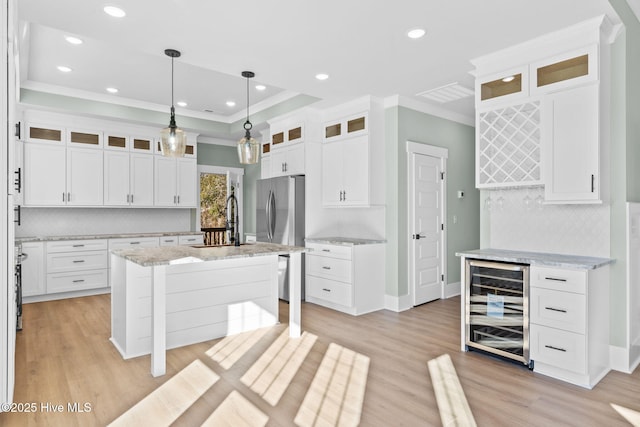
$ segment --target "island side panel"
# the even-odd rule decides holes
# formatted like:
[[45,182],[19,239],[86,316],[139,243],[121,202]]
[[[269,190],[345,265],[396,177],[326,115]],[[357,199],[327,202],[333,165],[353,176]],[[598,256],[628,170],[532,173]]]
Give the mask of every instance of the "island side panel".
[[[171,265],[166,267],[166,349],[188,345],[258,328],[278,323],[278,279],[277,255],[270,255]],[[123,357],[128,358],[149,354],[151,349],[151,267],[143,267],[127,261],[126,324],[127,334]]]
[[111,293],[111,336],[110,340],[123,357],[125,355],[126,343],[126,285],[126,260],[121,257],[112,254],[110,263],[111,267],[110,273]]

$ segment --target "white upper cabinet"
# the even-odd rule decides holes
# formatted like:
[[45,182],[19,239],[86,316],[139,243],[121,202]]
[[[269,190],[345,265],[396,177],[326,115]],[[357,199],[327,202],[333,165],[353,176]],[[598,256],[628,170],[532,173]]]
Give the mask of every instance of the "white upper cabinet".
[[66,149],[64,145],[58,146],[50,144],[35,144],[25,143],[24,148],[24,206],[65,206],[67,197],[66,184]]
[[309,124],[311,117],[305,112],[293,115],[277,118],[272,121],[269,121],[270,127],[268,134],[263,135],[261,169],[261,178],[266,178],[291,175],[300,175],[305,174],[306,169],[305,164],[305,148]]
[[[27,109],[24,113],[24,141],[15,147],[23,151],[23,168],[24,206],[116,206],[149,207],[159,206],[196,207],[198,202],[197,185],[197,147],[195,143],[187,144],[185,157],[180,159],[162,158],[159,154],[159,140],[152,136],[158,134],[159,130],[140,126],[122,125],[110,122]],[[189,141],[196,141],[197,134],[187,134]],[[156,161],[161,165],[161,173],[155,173]],[[170,180],[156,186],[156,180]],[[166,168],[170,169],[168,174],[164,173]],[[162,192],[156,194],[156,189]]]
[[146,154],[104,151],[104,204],[110,206],[153,206],[154,157]]
[[178,207],[192,208],[196,207],[198,202],[197,185],[197,161],[194,159],[184,158],[178,159],[155,156],[155,177],[154,181],[155,189],[155,197],[154,202],[155,206]]
[[539,185],[545,186],[545,203],[599,203],[606,199],[609,168],[600,155],[609,149],[608,120],[608,110],[602,107],[610,92],[609,46],[614,28],[604,15],[576,25],[474,60],[476,78],[476,187],[491,188]]
[[323,133],[322,146],[322,205],[326,207],[365,207],[384,203],[382,190],[384,173],[372,174],[373,165],[379,168],[384,162],[382,155],[383,151],[384,136],[381,130],[383,122],[382,109],[378,102],[373,101],[370,97],[366,104],[367,110],[356,113],[344,114],[345,110],[341,108],[342,115],[336,111],[327,114],[334,117],[326,121],[322,128]]
[[67,150],[67,165],[66,169],[67,177],[67,205],[74,206],[103,206],[103,151],[90,148],[83,148],[69,147]]
[[549,202],[569,202],[573,203],[584,202],[600,202],[599,133],[599,87],[596,83],[591,85],[558,92],[546,98],[543,118],[545,137],[545,200]]

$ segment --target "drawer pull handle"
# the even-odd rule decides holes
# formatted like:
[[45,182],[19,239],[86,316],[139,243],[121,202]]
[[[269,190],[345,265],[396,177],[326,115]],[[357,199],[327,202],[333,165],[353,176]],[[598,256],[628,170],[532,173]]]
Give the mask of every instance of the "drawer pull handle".
[[134,242],[130,242],[131,245],[137,245],[141,243],[138,241]]
[[568,351],[562,348],[556,347],[549,345],[545,345],[545,347],[550,349],[553,350],[564,352]]
[[77,280],[73,280],[73,283],[80,283],[84,282],[84,279],[79,279]]
[[75,248],[83,247],[86,245],[82,244],[75,244],[71,246]]
[[556,312],[567,313],[567,311],[563,309],[560,309],[552,307],[545,307],[545,310],[555,311]]
[[83,263],[86,261],[84,260],[73,260],[73,263]]
[[325,266],[321,267],[326,270],[331,270],[331,267]]
[[567,282],[567,279],[558,278],[550,277],[545,277],[545,280],[548,280],[562,282]]
[[327,288],[323,288],[322,290],[326,292],[331,292],[331,290]]
[[332,252],[328,249],[322,249],[323,252]]

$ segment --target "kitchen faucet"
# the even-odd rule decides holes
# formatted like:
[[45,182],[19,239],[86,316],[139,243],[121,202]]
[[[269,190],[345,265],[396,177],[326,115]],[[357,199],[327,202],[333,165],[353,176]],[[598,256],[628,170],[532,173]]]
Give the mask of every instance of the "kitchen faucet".
[[[239,227],[239,222],[238,201],[234,193],[234,188],[232,185],[230,196],[227,198],[225,210],[226,212],[226,230],[231,231],[229,239],[230,243],[233,243],[234,246],[240,246]],[[231,202],[231,210],[228,208]],[[234,217],[234,212],[235,214],[235,220]]]

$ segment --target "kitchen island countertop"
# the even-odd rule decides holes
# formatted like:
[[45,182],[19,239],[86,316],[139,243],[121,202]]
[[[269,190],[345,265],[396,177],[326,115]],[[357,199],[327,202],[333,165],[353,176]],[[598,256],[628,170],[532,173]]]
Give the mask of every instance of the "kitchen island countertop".
[[38,236],[16,237],[14,241],[22,243],[28,242],[49,241],[78,240],[106,239],[125,238],[161,237],[168,236],[188,236],[202,234],[202,232],[194,231],[186,231],[182,232],[165,232],[143,233],[126,233],[79,235]]
[[456,252],[456,256],[463,256],[467,258],[472,258],[496,261],[512,262],[525,264],[575,269],[595,269],[613,263],[614,259],[572,255],[548,253],[520,251],[488,248],[486,249],[480,249]]
[[121,257],[145,267],[161,265],[169,265],[208,261],[237,258],[272,255],[276,254],[281,255],[307,251],[304,247],[291,246],[269,243],[260,243],[243,244],[240,246],[232,246],[228,245],[220,246],[206,246],[202,245],[196,246],[157,247],[149,248],[123,249],[111,251],[113,254]]

